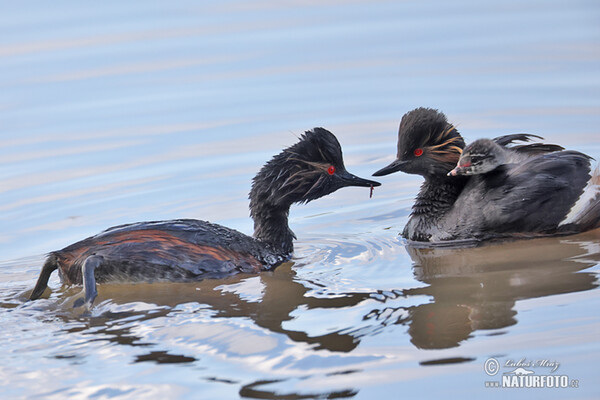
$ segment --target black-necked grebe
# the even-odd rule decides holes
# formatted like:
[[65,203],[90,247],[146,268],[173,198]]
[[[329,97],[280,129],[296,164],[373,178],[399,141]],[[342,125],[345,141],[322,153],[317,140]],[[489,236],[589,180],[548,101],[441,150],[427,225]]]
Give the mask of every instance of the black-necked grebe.
[[[574,151],[563,151],[561,146],[537,143],[508,147],[514,141],[531,139],[534,135],[518,134],[505,136],[489,141],[478,142],[463,158],[463,162],[458,163],[465,143],[454,126],[449,123],[444,114],[434,109],[419,108],[404,114],[399,127],[397,159],[372,175],[380,176],[399,171],[421,175],[425,178],[402,236],[408,239],[421,242],[474,241],[497,238],[518,238],[570,234],[600,227],[600,178],[598,170],[590,176],[590,156]],[[478,174],[473,176],[464,176],[470,173]]]
[[43,294],[51,273],[58,268],[62,281],[67,284],[84,284],[85,302],[89,309],[97,295],[96,282],[123,282],[160,280],[175,281],[190,281],[208,278],[220,278],[239,272],[256,273],[265,270],[271,270],[291,257],[295,236],[288,226],[289,207],[294,203],[306,203],[348,186],[375,187],[381,183],[360,178],[347,172],[344,166],[341,147],[335,136],[324,128],[315,128],[303,135],[298,142],[272,158],[254,178],[250,194],[250,214],[254,221],[254,237],[250,237],[232,229],[204,221],[188,219],[137,223],[113,227],[97,235],[73,244],[59,251],[52,252],[46,260],[30,299],[35,300]]

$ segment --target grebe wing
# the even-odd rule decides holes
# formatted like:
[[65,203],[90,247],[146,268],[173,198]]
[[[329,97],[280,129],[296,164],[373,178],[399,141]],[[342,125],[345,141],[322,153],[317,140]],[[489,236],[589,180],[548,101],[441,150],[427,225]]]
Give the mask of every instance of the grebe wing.
[[533,157],[506,170],[503,177],[496,182],[481,180],[484,197],[482,212],[486,227],[491,230],[499,229],[505,232],[538,232],[556,229],[560,222],[564,219],[581,195],[590,178],[590,157],[575,151],[561,151]]

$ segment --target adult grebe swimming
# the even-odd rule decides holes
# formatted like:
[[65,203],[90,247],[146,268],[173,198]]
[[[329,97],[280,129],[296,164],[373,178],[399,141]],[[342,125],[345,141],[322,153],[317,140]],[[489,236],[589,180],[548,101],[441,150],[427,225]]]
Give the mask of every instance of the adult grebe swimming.
[[254,221],[254,238],[232,229],[204,221],[188,219],[136,223],[113,227],[97,235],[75,243],[61,250],[50,253],[43,267],[30,299],[35,300],[43,294],[52,271],[58,269],[62,281],[67,284],[84,284],[85,304],[89,308],[97,295],[96,282],[127,282],[160,280],[175,281],[190,281],[208,278],[219,278],[240,272],[256,273],[274,268],[291,257],[295,236],[288,226],[289,208],[294,203],[306,203],[348,186],[375,187],[381,183],[360,178],[349,173],[344,166],[341,147],[335,136],[324,128],[314,128],[303,135],[298,142],[272,158],[254,178],[250,194],[250,214]]
[[460,160],[465,143],[455,127],[448,122],[444,114],[434,109],[418,108],[404,115],[399,126],[397,160],[372,175],[381,176],[398,171],[422,175],[425,180],[417,197],[403,235],[406,239],[423,242],[472,241],[511,237],[515,238],[570,234],[600,227],[600,177],[597,171],[590,177],[590,157],[577,151],[563,151],[561,146],[536,143],[509,147],[513,141],[526,140],[536,136],[521,134],[504,136],[490,141],[476,142]]

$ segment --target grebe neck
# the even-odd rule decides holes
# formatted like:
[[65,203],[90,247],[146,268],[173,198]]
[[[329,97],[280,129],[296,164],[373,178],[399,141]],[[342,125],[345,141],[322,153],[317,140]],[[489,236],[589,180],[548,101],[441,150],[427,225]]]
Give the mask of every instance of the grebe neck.
[[279,206],[268,204],[260,204],[251,209],[251,214],[254,220],[254,232],[253,236],[258,240],[271,246],[277,252],[287,255],[293,253],[293,241],[296,237],[288,225],[289,206]]
[[428,177],[422,185],[412,209],[412,214],[416,216],[425,216],[429,219],[435,220],[440,218],[447,213],[456,201],[464,187],[468,179],[467,177]]

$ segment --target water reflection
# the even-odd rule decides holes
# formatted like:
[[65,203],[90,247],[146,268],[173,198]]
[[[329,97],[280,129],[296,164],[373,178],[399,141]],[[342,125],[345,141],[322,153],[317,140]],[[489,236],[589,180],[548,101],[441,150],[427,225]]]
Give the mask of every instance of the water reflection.
[[[162,317],[172,317],[177,311],[179,306],[188,304],[196,312],[209,312],[210,318],[218,320],[236,318],[246,318],[252,320],[253,324],[274,333],[280,333],[293,341],[308,344],[315,350],[325,349],[332,351],[349,352],[359,344],[353,335],[339,332],[334,332],[314,337],[303,331],[284,329],[284,323],[293,319],[293,312],[298,310],[329,309],[352,307],[371,298],[370,293],[347,293],[342,296],[327,298],[317,298],[306,295],[310,290],[295,278],[296,274],[292,267],[294,263],[288,263],[281,266],[274,271],[255,275],[240,274],[226,279],[210,280],[194,283],[162,283],[125,285],[117,284],[106,284],[99,287],[98,305],[93,311],[91,316],[80,315],[80,310],[71,308],[79,293],[78,287],[66,291],[62,309],[58,314],[67,322],[76,319],[87,324],[69,328],[68,332],[84,332],[120,344],[141,346],[148,345],[143,338],[132,334],[133,321],[139,324],[146,320]],[[119,311],[119,307],[122,307],[128,311]]]
[[[134,348],[130,363],[181,364],[201,363],[203,358],[214,355],[239,365],[245,365],[262,374],[289,376],[281,379],[260,379],[240,385],[241,381],[227,379],[227,373],[203,378],[215,382],[239,385],[239,395],[252,398],[281,398],[280,396],[302,396],[308,398],[344,398],[353,397],[358,391],[343,385],[329,384],[323,392],[305,387],[301,379],[292,378],[298,374],[321,377],[327,374],[347,374],[361,372],[360,365],[378,360],[380,356],[359,354],[341,357],[334,354],[351,352],[358,344],[353,335],[336,332],[312,338],[307,332],[284,329],[284,322],[293,319],[293,312],[304,307],[308,309],[333,309],[351,307],[370,298],[369,293],[351,293],[346,296],[326,299],[307,296],[308,289],[298,280],[292,262],[281,266],[274,272],[257,275],[239,275],[220,280],[210,280],[194,283],[165,283],[128,285],[110,284],[100,286],[99,302],[90,315],[81,315],[79,310],[71,308],[74,300],[79,296],[78,288],[68,289],[59,295],[59,309],[51,311],[65,323],[63,332],[76,336],[70,340],[77,345],[52,353],[55,359],[66,360],[74,365],[91,356],[92,349],[80,346],[84,342],[110,344],[115,354],[124,352],[123,346]],[[306,367],[317,359],[319,367]],[[348,364],[358,367],[349,371]],[[36,303],[27,303],[24,307],[31,307]],[[296,387],[290,393],[290,384]],[[53,299],[44,303],[47,307]]]
[[[290,380],[261,380],[242,387],[239,393],[241,397],[259,399],[323,399],[350,398],[354,397],[358,394],[357,390],[349,389],[331,392],[318,392],[314,389],[307,388],[301,391],[294,391],[289,388]],[[295,386],[303,386],[301,382],[295,383]],[[296,379],[296,381],[301,381],[301,379]]]
[[[422,349],[443,349],[457,346],[478,330],[498,330],[518,323],[515,303],[519,300],[589,290],[599,286],[595,274],[584,270],[600,262],[600,246],[592,233],[571,238],[551,238],[458,249],[406,247],[414,265],[414,277],[427,286],[406,289],[345,292],[330,296],[314,297],[310,288],[315,283],[299,280],[292,263],[284,264],[274,271],[255,276],[240,275],[223,280],[209,280],[192,284],[166,283],[126,285],[103,285],[100,290],[99,304],[93,315],[85,324],[69,328],[68,332],[84,332],[123,345],[147,346],[151,344],[144,335],[136,336],[132,330],[148,319],[172,318],[182,304],[189,304],[194,313],[204,313],[206,318],[219,321],[232,320],[251,320],[253,325],[269,332],[283,335],[294,342],[305,344],[314,350],[349,353],[356,348],[364,337],[376,335],[394,325],[406,325],[414,347]],[[342,310],[357,310],[362,317],[360,322],[329,321],[331,326],[320,327],[324,334],[314,334],[310,315],[316,313],[326,317],[335,309],[339,318],[343,316]],[[169,349],[158,350],[153,345],[151,351],[137,357],[137,361],[153,360],[157,362],[188,362],[194,358],[194,354],[169,355]],[[215,333],[194,338],[208,341],[218,337]],[[263,342],[264,351],[278,346]],[[254,350],[261,348],[260,339],[252,344]],[[155,305],[148,310],[135,304]],[[119,305],[134,311],[118,311]],[[73,314],[66,313],[66,320],[72,320]],[[224,333],[222,326],[214,332]]]
[[[147,366],[152,364],[190,366],[204,381],[237,387],[239,394],[247,397],[276,398],[283,396],[317,396],[306,383],[328,380],[319,396],[352,397],[358,393],[352,377],[364,377],[376,365],[405,362],[408,349],[402,342],[415,349],[447,349],[459,346],[480,331],[489,331],[489,335],[501,335],[519,321],[517,301],[589,290],[599,286],[595,272],[585,270],[600,263],[600,243],[595,232],[572,237],[531,240],[460,249],[438,248],[416,248],[374,240],[361,244],[330,241],[312,252],[303,247],[303,256],[270,272],[191,283],[101,284],[97,305],[88,316],[72,306],[81,288],[56,289],[49,299],[26,303],[27,290],[10,300],[3,296],[4,308],[25,325],[33,337],[14,350],[21,352],[35,351],[40,346],[46,349],[46,358],[60,364],[81,365],[97,362],[107,365]],[[353,282],[346,286],[333,284],[338,274],[345,281],[352,277],[352,259],[364,275],[381,272],[386,264],[400,264],[399,273],[408,267],[402,253],[406,250],[413,263],[412,272],[420,286],[409,283],[392,288],[364,278],[362,287]],[[433,354],[417,362],[422,366],[467,363],[477,360],[468,353]],[[376,346],[379,334],[386,338],[398,336],[399,345],[394,349]],[[60,332],[42,340],[42,324]],[[376,256],[385,260],[370,272],[361,265],[372,265]],[[327,274],[312,270],[318,264]],[[83,390],[80,385],[72,390]]]
[[404,295],[430,295],[433,302],[408,309],[409,317],[396,323],[408,324],[412,343],[419,348],[438,349],[457,346],[477,330],[501,329],[517,323],[517,312],[514,307],[517,300],[590,290],[598,286],[596,274],[583,271],[600,261],[600,246],[593,232],[571,238],[554,238],[489,245],[483,247],[458,249],[406,247],[414,263],[414,272],[416,279],[427,284],[427,287],[403,291]]

